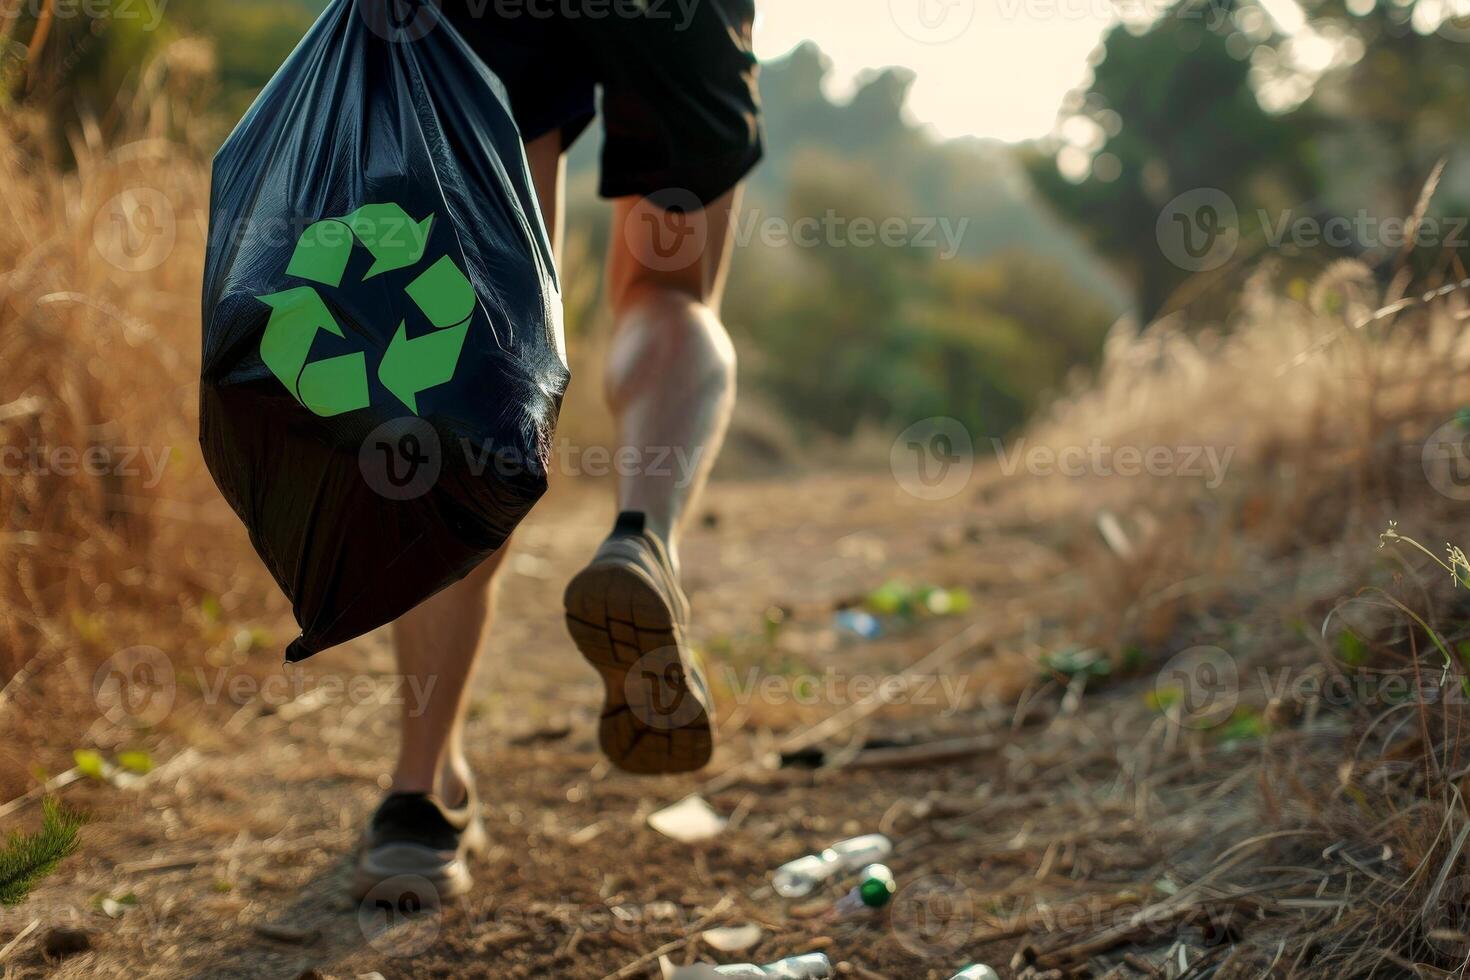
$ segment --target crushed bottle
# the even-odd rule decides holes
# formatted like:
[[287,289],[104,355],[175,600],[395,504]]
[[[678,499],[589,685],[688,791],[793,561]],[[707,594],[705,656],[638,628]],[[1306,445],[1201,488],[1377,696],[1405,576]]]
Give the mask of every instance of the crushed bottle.
[[892,853],[893,843],[883,834],[870,834],[837,842],[818,854],[807,855],[787,863],[775,870],[772,875],[772,885],[777,894],[785,898],[799,898],[808,895],[820,884],[836,874],[853,871],[883,859]]
[[967,967],[950,979],[953,980],[1001,980],[995,969],[983,964],[974,964]]
[[883,907],[889,902],[896,889],[896,884],[891,871],[883,864],[871,864],[862,869],[859,883],[855,886],[833,906],[832,916],[843,917],[859,912]]
[[833,976],[832,965],[824,953],[811,953],[791,957],[763,966],[752,964],[736,964],[714,967],[714,973],[723,976],[767,978],[779,978],[783,980],[830,980]]

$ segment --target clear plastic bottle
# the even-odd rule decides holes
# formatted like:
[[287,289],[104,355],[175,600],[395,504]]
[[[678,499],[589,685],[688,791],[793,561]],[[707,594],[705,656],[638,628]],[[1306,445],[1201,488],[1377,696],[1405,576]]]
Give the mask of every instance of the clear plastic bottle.
[[891,871],[883,864],[872,864],[862,868],[860,881],[833,906],[832,915],[840,917],[849,915],[859,912],[883,907],[889,902],[896,889],[896,884]]
[[779,978],[783,980],[830,980],[833,975],[831,963],[824,953],[812,953],[787,958],[764,966],[752,964],[737,964],[715,967],[714,973],[724,976],[764,978]]
[[893,843],[883,834],[870,834],[837,842],[818,854],[807,855],[781,866],[772,873],[772,885],[777,894],[785,898],[799,898],[810,894],[819,884],[838,873],[855,870],[869,864],[880,861],[892,853]]
[[950,980],[1000,980],[999,976],[993,968],[983,964],[975,964],[965,968]]

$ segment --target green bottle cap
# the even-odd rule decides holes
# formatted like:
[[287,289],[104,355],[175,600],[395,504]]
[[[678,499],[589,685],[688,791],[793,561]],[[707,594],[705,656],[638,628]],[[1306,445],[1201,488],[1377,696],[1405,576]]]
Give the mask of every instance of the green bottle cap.
[[858,887],[859,896],[865,906],[876,908],[886,905],[896,890],[896,885],[891,871],[885,865],[873,864],[863,869],[861,882]]

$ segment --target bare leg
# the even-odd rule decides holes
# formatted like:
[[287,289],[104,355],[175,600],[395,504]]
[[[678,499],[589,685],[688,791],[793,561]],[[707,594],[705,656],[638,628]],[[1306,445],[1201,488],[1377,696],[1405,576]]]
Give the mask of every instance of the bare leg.
[[[450,806],[458,806],[470,778],[462,741],[470,678],[493,605],[493,581],[510,543],[506,544],[473,573],[400,618],[393,626],[399,670],[405,681],[405,692],[423,692],[425,704],[417,704],[414,697],[404,697],[400,751],[392,782],[393,792],[434,792]],[[535,185],[555,251],[560,245],[560,217],[561,149],[559,133],[551,133],[526,147]]]
[[[634,198],[617,200],[608,275],[615,330],[606,365],[606,396],[618,423],[621,445],[639,450],[641,465],[620,479],[620,509],[644,512],[648,528],[666,542],[676,568],[678,528],[704,485],[724,437],[735,397],[735,351],[719,316],[729,254],[731,215],[740,194],[737,188],[697,214],[665,214]],[[696,246],[679,251],[680,242]]]

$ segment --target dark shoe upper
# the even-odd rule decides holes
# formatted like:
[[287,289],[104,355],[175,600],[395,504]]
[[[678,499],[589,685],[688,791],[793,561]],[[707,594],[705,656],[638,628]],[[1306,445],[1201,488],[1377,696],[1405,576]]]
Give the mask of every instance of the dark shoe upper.
[[625,511],[619,513],[612,532],[599,548],[593,559],[593,564],[608,562],[631,563],[643,570],[665,598],[677,622],[685,626],[689,618],[688,600],[681,586],[666,546],[658,535],[646,527],[645,515],[641,512]]
[[458,809],[447,808],[436,795],[423,793],[392,793],[383,800],[370,821],[366,843],[368,850],[389,844],[416,844],[437,851],[458,851],[463,835],[474,818],[478,803],[470,795]]

